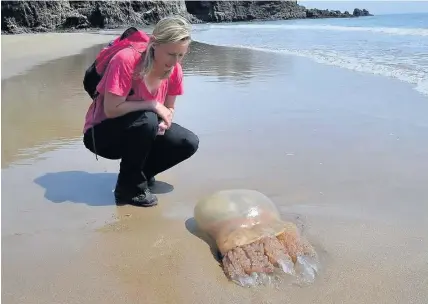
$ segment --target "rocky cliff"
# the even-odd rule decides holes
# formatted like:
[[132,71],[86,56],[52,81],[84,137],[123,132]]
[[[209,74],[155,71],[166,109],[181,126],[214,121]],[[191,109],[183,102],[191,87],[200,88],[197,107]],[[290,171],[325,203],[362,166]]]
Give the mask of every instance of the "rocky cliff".
[[204,22],[228,22],[258,20],[273,20],[305,18],[357,17],[371,15],[365,10],[355,9],[352,15],[348,12],[308,9],[294,1],[1,1],[1,8],[2,17],[1,29],[2,33],[13,34],[27,32],[41,32],[68,31],[95,28],[112,28],[130,25],[141,26],[155,23],[162,17],[173,14],[178,14],[184,16],[193,23]]
[[207,22],[226,22],[239,21],[262,20],[294,19],[299,18],[305,18],[306,16],[305,7],[298,5],[296,1],[186,1],[187,11],[198,19]]
[[145,25],[153,23],[165,16],[172,14],[179,14],[185,16],[194,21],[192,16],[188,15],[184,1],[1,1],[2,22],[1,27],[2,33],[39,32],[44,32],[70,30],[92,28],[112,28],[124,25]]

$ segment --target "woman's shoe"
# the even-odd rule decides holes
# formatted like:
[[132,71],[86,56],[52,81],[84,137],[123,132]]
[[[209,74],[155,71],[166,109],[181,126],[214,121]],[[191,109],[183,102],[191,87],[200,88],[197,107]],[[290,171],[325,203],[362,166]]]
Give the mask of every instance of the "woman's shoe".
[[116,187],[114,193],[115,197],[115,201],[117,205],[124,205],[128,204],[138,206],[145,207],[149,207],[157,205],[158,201],[157,196],[151,193],[149,187],[140,192],[136,194],[132,194],[128,192],[124,189],[119,188],[121,187]]

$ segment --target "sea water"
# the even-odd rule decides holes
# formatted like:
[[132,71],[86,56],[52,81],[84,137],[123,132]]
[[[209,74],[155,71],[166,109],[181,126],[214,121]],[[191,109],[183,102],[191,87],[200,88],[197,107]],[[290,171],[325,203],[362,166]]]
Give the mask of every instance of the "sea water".
[[307,57],[317,62],[337,66],[362,72],[395,78],[408,83],[420,93],[428,96],[428,13],[404,14],[384,15],[355,18],[294,20],[211,24],[205,24],[197,27],[193,36],[197,41],[219,45],[250,48],[264,51],[288,54]]

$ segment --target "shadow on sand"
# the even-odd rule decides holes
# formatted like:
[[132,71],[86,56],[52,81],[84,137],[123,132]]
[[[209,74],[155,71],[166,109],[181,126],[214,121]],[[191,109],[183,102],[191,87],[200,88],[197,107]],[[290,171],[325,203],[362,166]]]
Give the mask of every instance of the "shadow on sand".
[[[113,193],[112,192],[116,183],[117,173],[90,173],[82,171],[63,171],[61,172],[48,173],[35,179],[34,182],[45,189],[45,198],[55,203],[71,202],[76,203],[83,203],[92,206],[104,206],[115,205]],[[172,185],[161,181],[157,181],[152,190],[153,193],[157,194],[170,192],[174,189]]]
[[201,231],[198,227],[194,217],[193,217],[186,220],[185,225],[186,229],[192,234],[196,236],[205,242],[210,248],[210,250],[213,256],[217,261],[217,262],[221,263],[222,259],[221,253],[219,251],[215,242],[215,240],[205,233]]

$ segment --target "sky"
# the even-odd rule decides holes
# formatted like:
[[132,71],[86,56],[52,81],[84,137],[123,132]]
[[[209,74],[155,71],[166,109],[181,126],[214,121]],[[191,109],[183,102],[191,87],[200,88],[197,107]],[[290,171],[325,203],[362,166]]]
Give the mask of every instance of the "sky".
[[357,1],[344,0],[340,1],[298,1],[299,4],[303,5],[308,8],[331,9],[335,9],[343,11],[348,10],[351,14],[354,8],[367,9],[371,13],[379,15],[380,14],[414,13],[419,12],[423,12],[428,13],[428,1],[400,1],[394,0],[372,1]]

